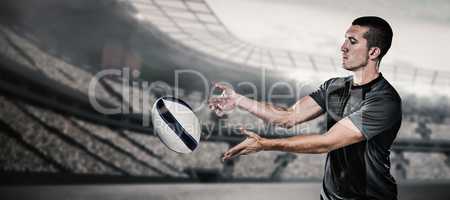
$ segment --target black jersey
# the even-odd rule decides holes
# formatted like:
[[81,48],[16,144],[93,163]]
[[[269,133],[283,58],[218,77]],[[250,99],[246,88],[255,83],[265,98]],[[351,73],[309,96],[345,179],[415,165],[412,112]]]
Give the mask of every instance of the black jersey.
[[378,199],[388,200],[397,199],[397,187],[394,179],[390,173],[390,148],[397,134],[401,124],[402,115],[401,106],[401,99],[396,91],[380,73],[378,77],[365,85],[357,86],[353,86],[353,77],[337,78],[330,79],[320,86],[318,90],[310,94],[310,95],[320,106],[327,115],[327,129],[330,129],[335,123],[344,118],[348,117],[361,132],[365,138],[363,141],[329,152],[327,156],[321,194],[321,198],[325,200],[350,199]]

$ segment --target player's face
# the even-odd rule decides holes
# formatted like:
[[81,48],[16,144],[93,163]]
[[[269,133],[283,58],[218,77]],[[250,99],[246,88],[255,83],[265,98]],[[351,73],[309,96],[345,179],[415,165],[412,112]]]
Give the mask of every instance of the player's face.
[[347,31],[345,35],[345,40],[341,47],[342,57],[343,61],[342,62],[344,69],[352,71],[355,71],[367,65],[369,57],[368,53],[367,40],[363,36],[369,29],[368,27],[364,27],[356,25],[352,25]]

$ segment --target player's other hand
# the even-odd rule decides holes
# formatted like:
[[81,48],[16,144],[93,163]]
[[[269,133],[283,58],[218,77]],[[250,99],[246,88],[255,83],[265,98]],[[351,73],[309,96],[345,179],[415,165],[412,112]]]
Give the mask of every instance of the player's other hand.
[[214,96],[210,97],[208,103],[208,107],[213,111],[219,116],[223,116],[224,112],[233,110],[236,107],[237,103],[238,95],[230,86],[223,84],[218,83],[214,83],[212,90],[217,89],[221,91],[223,93],[219,96]]
[[242,128],[239,130],[248,137],[243,141],[237,145],[231,148],[226,152],[225,152],[223,157],[222,160],[224,161],[240,155],[246,155],[258,152],[264,149],[263,148],[262,142],[264,139],[255,133],[251,131],[246,130]]

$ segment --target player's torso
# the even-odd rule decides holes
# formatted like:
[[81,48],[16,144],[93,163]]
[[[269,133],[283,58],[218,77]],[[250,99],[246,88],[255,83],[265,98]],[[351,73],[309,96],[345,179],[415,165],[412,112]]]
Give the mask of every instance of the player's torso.
[[[368,192],[368,185],[378,181],[376,177],[379,174],[386,177],[383,182],[391,188],[396,188],[394,179],[390,179],[389,166],[389,151],[383,143],[385,138],[381,135],[371,139],[370,141],[366,140],[329,152],[326,163],[324,178],[324,189],[330,195],[336,195],[336,197],[330,199],[366,199]],[[344,79],[329,87],[326,99],[327,107],[327,123],[328,129],[334,125],[338,121],[356,111],[360,109],[366,99],[372,95],[374,91],[369,88],[361,87],[351,87],[351,83],[348,79]]]

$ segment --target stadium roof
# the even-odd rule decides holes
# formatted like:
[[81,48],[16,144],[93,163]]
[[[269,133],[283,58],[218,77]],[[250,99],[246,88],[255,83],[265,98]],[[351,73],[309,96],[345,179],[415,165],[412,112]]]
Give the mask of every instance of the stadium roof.
[[[127,2],[132,4],[137,11],[136,16],[142,24],[147,24],[155,26],[161,31],[176,41],[199,52],[234,63],[239,66],[257,69],[266,69],[286,72],[288,78],[297,79],[302,76],[306,80],[313,78],[320,80],[337,76],[345,75],[348,73],[340,67],[340,58],[315,54],[276,49],[258,46],[242,40],[235,36],[224,24],[207,3],[203,0],[132,0]],[[384,75],[395,84],[401,85],[405,89],[415,92],[422,91],[422,92],[443,93],[449,95],[450,81],[450,72],[448,71],[426,69],[413,66],[407,63],[403,63],[400,68],[398,63],[385,63],[382,70]]]

